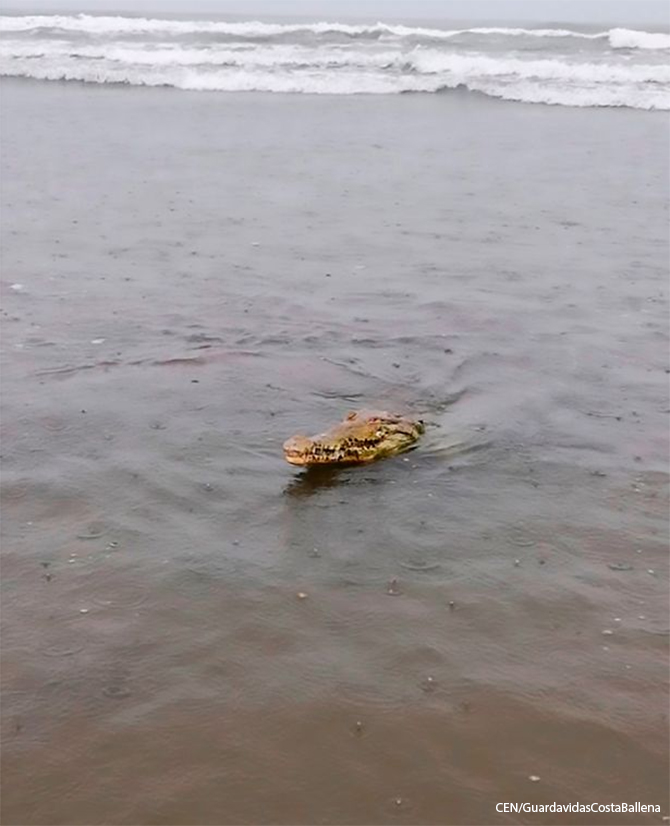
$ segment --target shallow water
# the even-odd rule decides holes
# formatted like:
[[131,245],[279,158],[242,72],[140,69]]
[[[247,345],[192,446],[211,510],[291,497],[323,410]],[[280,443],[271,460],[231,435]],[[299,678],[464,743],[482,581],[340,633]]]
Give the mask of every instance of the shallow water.
[[[3,323],[3,706],[3,821],[22,824],[383,823],[430,824],[551,823],[553,815],[497,814],[497,802],[638,802],[660,805],[667,815],[668,477],[667,121],[654,113],[553,109],[450,96],[340,99],[200,94],[3,81],[2,89]],[[355,407],[377,405],[423,415],[432,425],[418,450],[375,465],[319,474],[301,473],[283,462],[280,443],[295,431],[318,432]],[[612,815],[572,815],[561,823],[612,823]],[[617,823],[657,823],[661,815],[617,815]]]

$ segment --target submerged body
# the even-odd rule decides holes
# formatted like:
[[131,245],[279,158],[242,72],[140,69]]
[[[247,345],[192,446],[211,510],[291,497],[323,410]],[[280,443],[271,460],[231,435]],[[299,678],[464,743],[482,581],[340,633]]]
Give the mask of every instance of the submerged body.
[[416,442],[425,430],[423,422],[384,411],[362,410],[349,413],[344,420],[325,432],[311,437],[300,435],[293,436],[283,444],[285,458],[289,463],[301,466],[364,463],[403,452]]

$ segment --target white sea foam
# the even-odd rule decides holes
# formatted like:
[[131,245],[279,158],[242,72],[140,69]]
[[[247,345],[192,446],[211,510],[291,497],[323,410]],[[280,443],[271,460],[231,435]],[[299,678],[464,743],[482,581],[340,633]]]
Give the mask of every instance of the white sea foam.
[[608,38],[612,48],[622,49],[670,50],[670,34],[664,33],[655,33],[618,28],[610,30]]
[[411,56],[411,63],[420,73],[446,73],[461,76],[464,80],[471,77],[530,79],[546,81],[567,81],[573,84],[582,83],[594,86],[605,83],[632,84],[650,82],[670,84],[670,65],[616,65],[588,62],[568,63],[555,59],[524,60],[513,57],[496,58],[478,54],[459,55],[442,53],[432,50],[415,50]]
[[[318,71],[305,71],[298,73],[289,70],[251,71],[237,68],[224,72],[201,73],[188,67],[161,67],[148,72],[131,67],[93,62],[87,65],[66,61],[51,65],[45,62],[38,65],[29,65],[28,61],[17,68],[17,75],[46,80],[75,80],[98,83],[117,83],[145,86],[171,86],[179,89],[201,91],[255,91],[318,94],[384,94],[414,91],[436,92],[440,89],[440,81],[435,78],[399,78],[376,73],[356,72],[330,76]],[[0,71],[4,71],[3,62],[0,58]]]
[[380,22],[373,25],[356,25],[333,22],[294,24],[265,23],[260,21],[236,22],[197,20],[176,20],[78,14],[80,15],[54,15],[0,16],[0,32],[23,32],[44,29],[100,35],[127,34],[164,34],[179,35],[215,33],[239,37],[260,38],[303,33],[317,35],[339,34],[351,37],[391,35],[402,38],[448,39],[465,34],[519,37],[556,38],[573,38],[591,40],[608,38],[613,48],[670,49],[670,35],[666,34],[618,28],[596,33],[581,32],[576,30],[547,28],[479,27],[460,29],[440,29],[387,24]]
[[627,64],[623,65],[587,62],[566,62],[556,59],[522,59],[507,56],[493,57],[477,53],[461,54],[418,46],[403,52],[384,51],[368,52],[337,47],[326,49],[294,45],[267,45],[254,48],[206,47],[188,47],[170,43],[152,44],[150,48],[138,45],[107,43],[74,46],[59,40],[43,40],[38,43],[16,40],[4,42],[2,53],[5,68],[11,67],[11,59],[29,58],[33,61],[58,58],[100,60],[137,67],[188,67],[291,68],[315,69],[372,68],[424,74],[447,75],[465,83],[469,78],[509,78],[578,82],[592,85],[600,83],[636,84],[648,82],[670,84],[670,65]]
[[118,34],[162,34],[177,35],[217,33],[243,37],[258,38],[305,32],[321,35],[331,32],[354,36],[365,33],[373,27],[333,23],[297,24],[289,25],[265,23],[258,21],[243,22],[199,21],[156,19],[114,16],[96,16],[82,14],[74,16],[59,15],[7,16],[0,17],[0,31],[11,32],[45,29],[101,35]]
[[0,73],[46,80],[75,80],[101,84],[112,83],[142,86],[171,86],[183,90],[236,92],[249,91],[319,94],[386,94],[408,92],[434,92],[460,88],[507,100],[581,107],[622,106],[643,109],[670,109],[670,96],[654,87],[640,89],[635,86],[603,83],[586,86],[552,77],[547,66],[543,80],[539,83],[529,71],[529,76],[488,74],[480,67],[477,76],[464,64],[456,71],[426,74],[385,74],[372,70],[359,69],[337,74],[313,68],[299,71],[279,67],[250,69],[237,66],[223,70],[200,71],[190,66],[158,65],[143,67],[93,59],[85,62],[72,58],[39,61],[29,58],[15,59],[10,72],[4,57],[0,61]]
[[[461,88],[508,100],[575,106],[624,106],[643,109],[670,109],[670,68],[663,52],[666,35],[621,29],[598,33],[577,32],[567,29],[480,28],[451,30],[417,28],[379,23],[374,26],[327,23],[286,25],[252,22],[191,21],[78,15],[64,16],[0,17],[0,74],[50,80],[77,80],[92,83],[119,83],[141,86],[163,85],[192,90],[289,92],[323,94],[386,94],[406,92],[432,92]],[[578,43],[575,38],[594,42]]]
[[208,67],[225,66],[281,68],[286,67],[318,68],[333,70],[349,67],[367,67],[385,69],[395,66],[400,69],[407,61],[401,54],[389,51],[375,52],[355,51],[331,46],[328,50],[298,45],[266,45],[254,48],[234,46],[185,47],[178,44],[161,43],[145,47],[125,43],[121,45],[105,43],[90,45],[74,45],[55,40],[43,40],[38,43],[27,43],[23,41],[5,41],[0,53],[5,58],[49,59],[58,57],[78,59],[103,60],[137,66],[197,66]]

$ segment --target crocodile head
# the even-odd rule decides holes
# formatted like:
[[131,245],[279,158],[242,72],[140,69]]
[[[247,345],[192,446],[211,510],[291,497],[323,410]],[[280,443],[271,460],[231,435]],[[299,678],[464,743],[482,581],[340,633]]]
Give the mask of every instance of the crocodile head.
[[344,420],[325,432],[312,437],[297,435],[287,440],[283,446],[286,461],[294,465],[305,466],[333,464],[363,463],[402,452],[412,445],[424,431],[423,422],[383,411],[364,410],[355,412],[350,412]]

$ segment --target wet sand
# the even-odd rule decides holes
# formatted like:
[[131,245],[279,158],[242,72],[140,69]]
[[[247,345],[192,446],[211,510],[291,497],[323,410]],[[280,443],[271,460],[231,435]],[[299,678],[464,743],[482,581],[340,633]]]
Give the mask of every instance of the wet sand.
[[[652,824],[668,813],[668,125],[664,114],[515,105],[459,95],[340,98],[209,94],[4,81],[2,93],[2,461],[2,821],[7,824]],[[282,462],[280,443],[295,431],[318,432],[353,407],[379,405],[423,415],[431,424],[418,451],[370,467],[304,475]],[[495,804],[503,802],[660,804],[662,814],[503,814]]]

